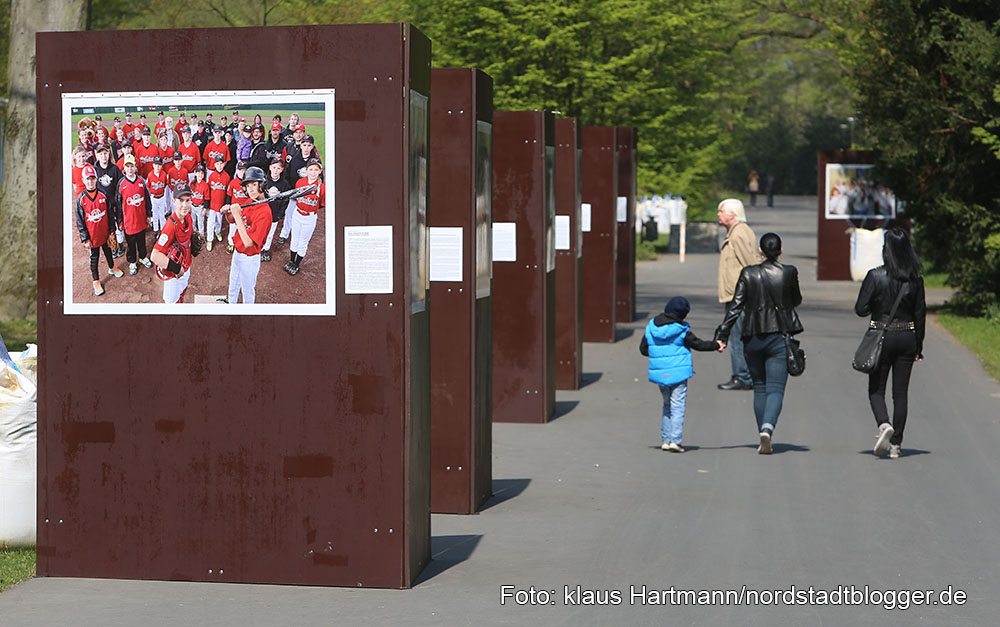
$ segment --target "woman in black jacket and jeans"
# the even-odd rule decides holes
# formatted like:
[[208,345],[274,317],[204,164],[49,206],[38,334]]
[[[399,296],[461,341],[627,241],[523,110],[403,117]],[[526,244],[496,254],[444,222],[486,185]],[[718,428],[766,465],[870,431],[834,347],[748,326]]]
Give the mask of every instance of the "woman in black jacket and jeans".
[[[878,425],[878,432],[874,452],[880,456],[888,452],[890,458],[898,458],[907,417],[908,403],[908,387],[913,364],[923,358],[922,348],[925,331],[926,302],[920,262],[904,230],[893,228],[885,232],[883,251],[883,265],[869,271],[862,284],[855,307],[856,315],[871,316],[871,328],[885,328],[880,365],[869,374],[868,393],[871,406]],[[893,418],[890,424],[885,397],[890,369],[892,373]],[[902,297],[894,315],[889,319],[894,302],[902,290]]]
[[738,280],[731,306],[715,335],[715,340],[728,341],[730,330],[744,310],[747,312],[741,334],[744,341],[744,351],[754,388],[754,410],[760,439],[759,454],[771,454],[771,437],[783,404],[783,398],[788,376],[784,330],[791,334],[802,333],[803,328],[794,307],[800,305],[802,300],[796,267],[777,262],[783,248],[778,234],[768,233],[760,238],[760,252],[765,258],[762,264],[744,267]]

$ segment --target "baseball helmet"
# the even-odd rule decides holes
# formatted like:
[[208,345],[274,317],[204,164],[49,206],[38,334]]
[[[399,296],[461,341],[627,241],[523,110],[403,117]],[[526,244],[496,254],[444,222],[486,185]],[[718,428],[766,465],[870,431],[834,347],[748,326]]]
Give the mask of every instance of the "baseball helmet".
[[[180,263],[186,271],[184,252],[179,243],[175,241],[167,248],[165,254],[169,261]],[[158,278],[164,281],[174,278],[177,276],[174,272],[164,269],[157,265],[155,268],[155,273]]]
[[252,166],[247,169],[240,184],[245,187],[250,182],[255,181],[259,182],[261,189],[266,181],[264,170],[256,166]]

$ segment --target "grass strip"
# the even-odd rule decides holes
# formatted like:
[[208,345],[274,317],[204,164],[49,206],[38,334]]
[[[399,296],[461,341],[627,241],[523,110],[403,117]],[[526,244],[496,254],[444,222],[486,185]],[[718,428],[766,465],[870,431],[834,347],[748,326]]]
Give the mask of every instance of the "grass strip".
[[33,577],[35,573],[36,555],[35,548],[21,548],[17,549],[0,549],[0,593],[23,581]]

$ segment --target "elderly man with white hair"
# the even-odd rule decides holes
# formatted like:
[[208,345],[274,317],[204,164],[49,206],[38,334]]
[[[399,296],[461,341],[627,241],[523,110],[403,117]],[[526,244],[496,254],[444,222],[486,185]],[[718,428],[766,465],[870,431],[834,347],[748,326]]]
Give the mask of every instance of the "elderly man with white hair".
[[[721,248],[718,275],[718,301],[725,304],[725,311],[727,315],[732,305],[735,288],[741,272],[745,266],[757,264],[760,260],[755,233],[747,223],[744,205],[740,200],[731,198],[722,201],[718,207],[718,223],[727,228],[727,235]],[[753,385],[744,353],[741,335],[743,320],[742,314],[732,327],[729,346],[732,368],[731,379],[718,385],[719,390],[752,390]]]

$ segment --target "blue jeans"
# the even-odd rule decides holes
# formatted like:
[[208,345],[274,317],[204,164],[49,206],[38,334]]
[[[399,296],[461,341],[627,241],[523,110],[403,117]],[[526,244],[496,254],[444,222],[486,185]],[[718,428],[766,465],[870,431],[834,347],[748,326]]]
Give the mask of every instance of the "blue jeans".
[[[751,376],[744,353],[744,344],[741,336],[744,320],[744,314],[741,314],[737,319],[730,332],[728,348],[731,357],[732,377],[736,379],[740,382],[746,384],[751,382]],[[729,310],[730,306],[727,302],[726,309],[727,314]]]
[[682,433],[686,407],[687,381],[671,385],[658,385],[663,399],[663,405],[661,427],[661,442],[670,443],[682,444]]
[[744,345],[745,355],[754,387],[754,409],[758,431],[773,431],[782,408],[784,392],[788,376],[784,336],[779,333],[752,336]]

